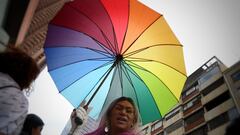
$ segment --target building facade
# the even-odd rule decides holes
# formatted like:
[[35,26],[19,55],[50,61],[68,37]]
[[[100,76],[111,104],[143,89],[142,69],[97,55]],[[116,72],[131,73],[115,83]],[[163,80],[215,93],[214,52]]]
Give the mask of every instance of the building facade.
[[43,51],[43,46],[45,41],[48,25],[51,20],[68,0],[26,0],[22,1],[14,0],[1,0],[0,3],[1,7],[0,22],[1,27],[0,32],[1,37],[0,40],[0,50],[3,50],[4,46],[8,45],[12,45],[16,46],[20,48],[26,52],[36,60],[40,68],[42,69],[46,66],[45,61],[45,57]]
[[182,93],[179,104],[172,109],[163,119],[149,124],[142,127],[140,133],[148,135],[224,135],[226,128],[235,118],[239,117],[240,93],[240,62],[229,68],[228,68],[219,60],[215,56],[207,62],[188,77],[183,90]]

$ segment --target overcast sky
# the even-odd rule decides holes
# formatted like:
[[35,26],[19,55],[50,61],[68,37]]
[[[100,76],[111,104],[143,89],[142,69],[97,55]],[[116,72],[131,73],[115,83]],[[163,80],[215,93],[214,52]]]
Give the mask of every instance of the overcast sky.
[[[217,56],[226,66],[230,66],[240,60],[240,0],[139,0],[156,11],[164,15],[166,20],[177,37],[183,46],[187,74],[189,75],[193,72],[213,56]],[[34,83],[35,90],[31,94],[29,98],[30,107],[29,112],[38,114],[44,120],[45,124],[43,131],[43,135],[56,135],[60,134],[70,115],[73,108],[58,92],[46,69],[45,69]]]

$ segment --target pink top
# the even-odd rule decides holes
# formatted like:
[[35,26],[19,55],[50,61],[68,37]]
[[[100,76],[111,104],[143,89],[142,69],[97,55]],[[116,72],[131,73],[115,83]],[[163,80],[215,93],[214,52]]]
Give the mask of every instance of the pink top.
[[[105,130],[104,132],[104,127],[99,127],[99,128],[92,132],[85,135],[106,135]],[[138,135],[132,132],[125,132],[123,133],[117,134],[120,135]]]

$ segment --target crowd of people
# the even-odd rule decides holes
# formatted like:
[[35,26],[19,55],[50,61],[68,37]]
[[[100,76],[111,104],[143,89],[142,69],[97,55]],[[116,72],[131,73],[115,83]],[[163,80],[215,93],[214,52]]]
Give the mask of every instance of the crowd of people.
[[[0,62],[2,63],[0,67],[0,135],[41,135],[41,130],[43,129],[44,123],[42,119],[38,116],[34,114],[28,114],[28,101],[25,96],[24,92],[28,93],[31,91],[30,87],[33,81],[36,79],[40,72],[36,62],[28,55],[19,49],[14,47],[9,46],[5,51],[0,53]],[[85,134],[87,135],[136,135],[138,134],[137,130],[141,123],[140,117],[137,106],[136,106],[131,98],[127,97],[121,97],[114,100],[109,106],[105,113],[102,117],[99,125],[97,129],[90,133]],[[80,130],[86,122],[88,117],[88,105],[83,104],[78,108],[74,109],[70,117],[71,121],[71,127],[68,132],[68,135],[80,135]],[[226,131],[226,135],[230,135],[237,134],[237,130],[240,126],[240,117],[230,124]]]

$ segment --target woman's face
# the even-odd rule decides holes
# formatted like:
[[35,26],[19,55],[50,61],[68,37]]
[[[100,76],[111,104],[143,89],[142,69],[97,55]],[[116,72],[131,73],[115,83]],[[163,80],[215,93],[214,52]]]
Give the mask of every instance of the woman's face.
[[119,101],[113,108],[110,114],[110,124],[111,130],[124,131],[126,131],[130,129],[134,125],[135,117],[135,111],[133,105],[127,101]]

